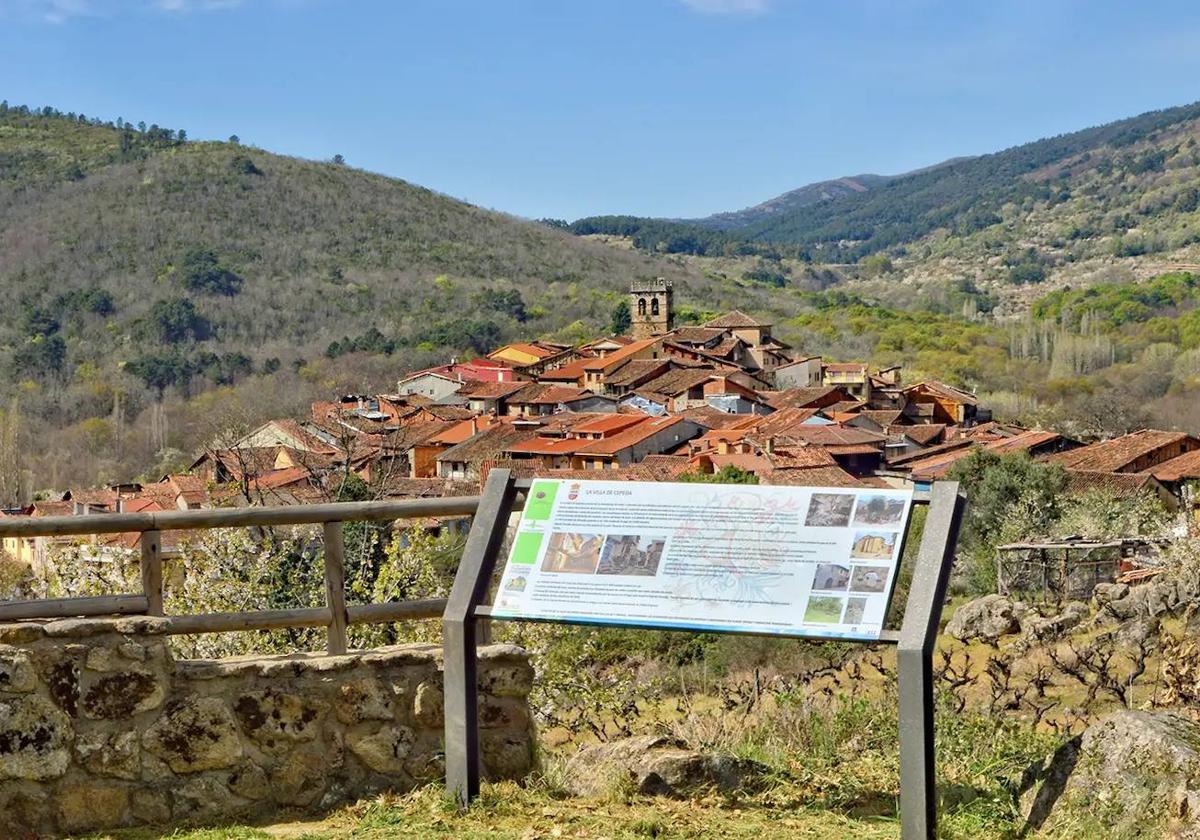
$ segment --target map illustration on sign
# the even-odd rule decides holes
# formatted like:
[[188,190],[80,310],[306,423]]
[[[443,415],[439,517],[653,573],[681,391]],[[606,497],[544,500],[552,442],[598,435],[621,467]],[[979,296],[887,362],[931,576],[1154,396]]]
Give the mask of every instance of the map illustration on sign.
[[891,594],[912,502],[910,491],[676,483],[649,483],[536,479],[532,484],[492,609],[494,617],[867,640],[879,638]]

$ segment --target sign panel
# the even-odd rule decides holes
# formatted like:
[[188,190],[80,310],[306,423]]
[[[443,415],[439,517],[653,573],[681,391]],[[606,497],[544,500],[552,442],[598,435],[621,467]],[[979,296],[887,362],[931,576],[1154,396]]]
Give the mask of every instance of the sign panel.
[[912,502],[912,492],[897,490],[555,480],[534,480],[491,611],[492,616],[572,622],[868,640],[879,638],[889,603]]

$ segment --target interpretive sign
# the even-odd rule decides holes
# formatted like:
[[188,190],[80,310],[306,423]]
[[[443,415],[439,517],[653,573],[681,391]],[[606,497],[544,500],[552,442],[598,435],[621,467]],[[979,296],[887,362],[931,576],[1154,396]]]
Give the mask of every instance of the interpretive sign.
[[885,620],[912,503],[912,492],[898,490],[794,487],[720,484],[547,480],[533,481],[491,611],[491,617],[865,640],[878,639]]

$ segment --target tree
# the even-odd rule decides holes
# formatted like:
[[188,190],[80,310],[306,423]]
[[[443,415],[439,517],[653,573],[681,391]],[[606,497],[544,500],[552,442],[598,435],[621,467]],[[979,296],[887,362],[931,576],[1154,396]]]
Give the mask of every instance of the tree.
[[186,288],[190,291],[222,295],[230,297],[234,296],[240,291],[243,281],[240,277],[220,264],[217,256],[212,250],[205,248],[193,248],[184,255],[181,265],[181,278]]
[[509,316],[522,324],[527,318],[525,304],[519,291],[515,289],[505,290],[484,289],[476,294],[476,300],[484,308],[499,312]]
[[142,323],[145,331],[154,339],[167,344],[176,344],[191,340],[201,341],[207,338],[209,333],[209,324],[197,311],[192,301],[186,298],[172,298],[158,301],[154,304]]
[[1047,535],[1059,517],[1062,494],[1067,480],[1065,471],[1059,465],[1038,463],[1025,453],[1002,455],[979,449],[959,461],[948,471],[948,479],[959,481],[968,501],[963,527],[961,543],[971,557],[968,573],[973,587],[979,593],[995,589],[994,548],[1005,540]]
[[732,465],[726,465],[719,470],[711,474],[696,471],[692,471],[681,474],[677,480],[681,482],[698,483],[745,484],[759,484],[758,478],[755,474]]
[[333,157],[331,162],[336,165],[345,165],[345,161],[344,157],[340,154],[335,154]]
[[632,323],[630,308],[627,300],[623,300],[614,307],[611,316],[610,329],[613,335],[621,335],[626,333],[630,330]]
[[66,356],[66,345],[64,340],[59,334],[49,335],[39,334],[30,338],[13,353],[12,362],[14,373],[18,376],[30,376],[41,379],[45,379],[60,373],[64,367]]
[[234,134],[227,139],[230,144],[236,145],[240,144],[240,139],[238,135]]

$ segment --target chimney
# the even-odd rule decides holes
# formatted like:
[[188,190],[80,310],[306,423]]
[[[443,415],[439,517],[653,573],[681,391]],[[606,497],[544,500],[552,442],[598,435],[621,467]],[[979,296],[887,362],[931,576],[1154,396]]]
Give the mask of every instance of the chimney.
[[775,439],[773,436],[767,438],[765,444],[765,450],[768,455],[774,454],[775,448]]
[[477,416],[472,416],[471,421],[471,430],[472,436],[478,433],[479,429],[478,424],[478,420]]
[[718,442],[717,448],[718,454],[725,455],[729,454],[730,448],[730,444],[727,439],[722,438]]

